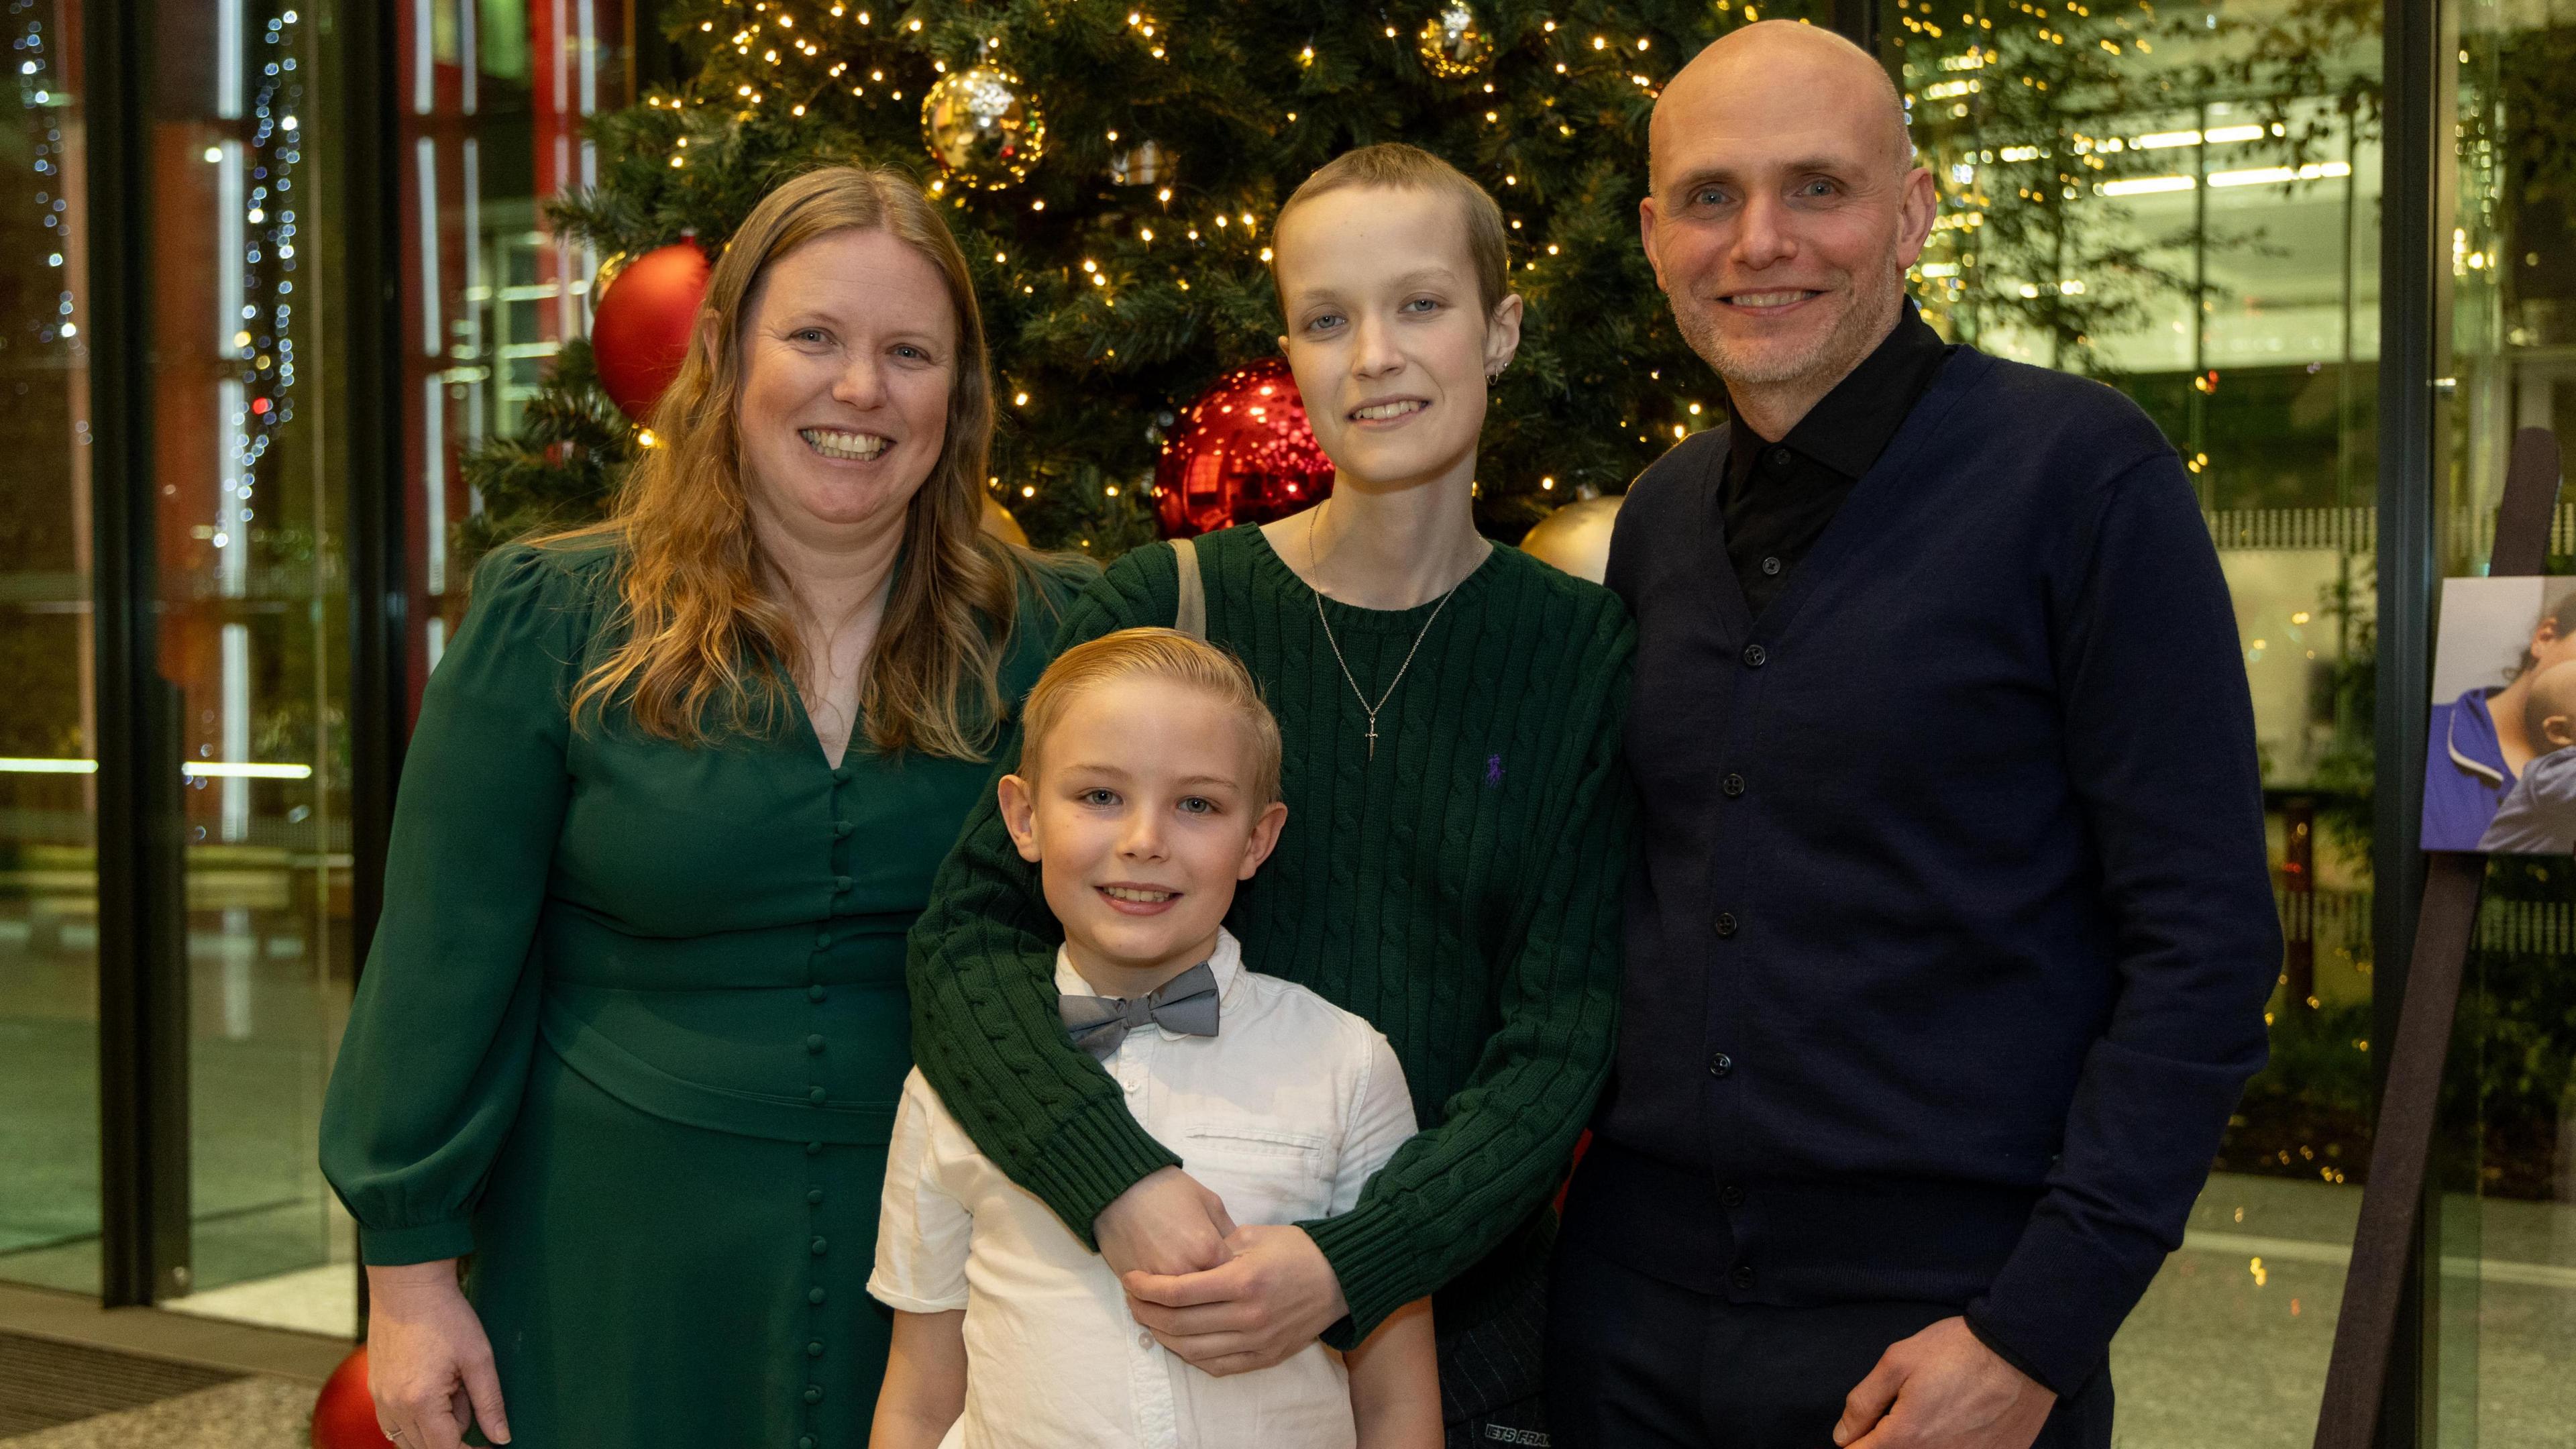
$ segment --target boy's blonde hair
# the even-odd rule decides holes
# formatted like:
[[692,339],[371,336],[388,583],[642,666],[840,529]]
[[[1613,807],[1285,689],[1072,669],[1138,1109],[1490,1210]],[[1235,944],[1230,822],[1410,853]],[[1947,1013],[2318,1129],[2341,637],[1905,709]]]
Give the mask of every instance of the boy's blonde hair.
[[1248,670],[1233,654],[1190,635],[1169,628],[1129,628],[1070,647],[1045,670],[1030,693],[1023,710],[1023,744],[1017,774],[1035,781],[1045,740],[1077,696],[1088,690],[1131,677],[1157,678],[1206,691],[1234,709],[1251,735],[1255,769],[1250,784],[1253,808],[1264,808],[1279,799],[1283,751],[1279,727]]
[[[1458,202],[1483,314],[1488,319],[1509,291],[1507,237],[1504,219],[1494,198],[1472,179],[1440,157],[1407,143],[1381,143],[1345,152],[1310,175],[1281,208],[1272,225],[1274,240],[1290,214],[1301,204],[1333,192],[1354,187],[1423,191]],[[1271,267],[1275,290],[1279,280],[1278,248],[1274,247]],[[1280,289],[1282,307],[1286,304],[1284,289]]]

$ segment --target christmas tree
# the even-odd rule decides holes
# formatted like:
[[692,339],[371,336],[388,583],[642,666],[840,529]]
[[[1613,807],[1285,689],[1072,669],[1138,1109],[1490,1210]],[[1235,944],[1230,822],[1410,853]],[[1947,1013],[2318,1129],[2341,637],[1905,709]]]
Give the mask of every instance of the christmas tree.
[[[1357,7],[1334,0],[930,0],[880,11],[862,0],[684,0],[668,12],[690,76],[600,120],[601,184],[552,206],[558,226],[627,258],[691,237],[712,251],[772,185],[813,165],[854,162],[903,169],[939,198],[976,274],[1002,402],[993,489],[1037,545],[1113,554],[1155,536],[1151,491],[1159,449],[1185,405],[1230,366],[1275,354],[1280,323],[1267,262],[1276,207],[1315,166],[1352,147],[1398,138],[1443,155],[1495,194],[1511,228],[1513,284],[1529,304],[1523,348],[1492,400],[1478,480],[1479,524],[1506,541],[1577,493],[1616,492],[1673,442],[1724,418],[1722,389],[1675,331],[1637,240],[1648,122],[1662,83],[1707,41],[1778,10],[1737,0],[1487,0]],[[2144,4],[2112,14],[2022,4],[1948,30],[1908,4],[1889,47],[1944,184],[1945,228],[1915,278],[1936,322],[1957,334],[2014,324],[2060,339],[2059,365],[2082,366],[2091,336],[2135,311],[2141,289],[2185,284],[2064,203],[2131,168],[2136,158],[2092,145],[2056,98],[2082,91],[2089,112],[2116,112],[2153,80],[2125,55],[2160,22]],[[603,507],[633,444],[575,350],[522,430],[467,463],[488,513],[468,547]],[[2048,178],[2008,196],[1989,180],[1998,131],[2029,132]]]

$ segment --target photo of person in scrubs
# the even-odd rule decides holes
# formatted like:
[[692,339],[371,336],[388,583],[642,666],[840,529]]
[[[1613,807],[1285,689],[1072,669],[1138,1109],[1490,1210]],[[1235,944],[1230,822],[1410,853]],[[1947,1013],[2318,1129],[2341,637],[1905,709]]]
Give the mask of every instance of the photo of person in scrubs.
[[[2518,662],[2505,671],[2503,684],[2474,686],[2432,707],[2422,820],[2422,848],[2429,851],[2477,851],[2503,800],[2535,758],[2552,748],[2536,731],[2531,708],[2534,681],[2552,666],[2576,659],[2576,589],[2569,580],[2551,579],[2538,619],[2531,624]],[[2444,588],[2528,585],[2529,580],[2451,580]],[[2449,638],[2451,611],[2446,594],[2444,651],[2473,647],[2480,641]]]

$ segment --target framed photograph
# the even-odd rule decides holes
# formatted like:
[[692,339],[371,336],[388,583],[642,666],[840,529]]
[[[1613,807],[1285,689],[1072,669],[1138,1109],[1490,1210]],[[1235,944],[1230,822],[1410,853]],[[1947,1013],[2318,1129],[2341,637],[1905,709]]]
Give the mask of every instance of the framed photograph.
[[2441,595],[2422,819],[2422,849],[2560,855],[2576,852],[2576,576],[2445,579]]

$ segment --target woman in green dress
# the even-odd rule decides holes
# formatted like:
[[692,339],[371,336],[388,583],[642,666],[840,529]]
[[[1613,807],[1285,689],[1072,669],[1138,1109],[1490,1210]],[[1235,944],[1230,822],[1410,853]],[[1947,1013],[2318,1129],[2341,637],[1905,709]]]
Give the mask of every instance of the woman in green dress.
[[384,1430],[406,1449],[489,1441],[521,1444],[860,1449],[886,1354],[887,1321],[866,1295],[889,1126],[910,1061],[902,941],[970,804],[986,795],[987,752],[1044,660],[1061,581],[979,529],[993,410],[984,340],[965,263],[944,225],[909,182],[893,174],[834,167],[787,182],[752,211],[713,270],[700,327],[611,522],[488,558],[464,624],[428,684],[396,814],[382,920],[335,1069],[322,1122],[322,1165],[359,1225],[371,1291],[371,1384]]

